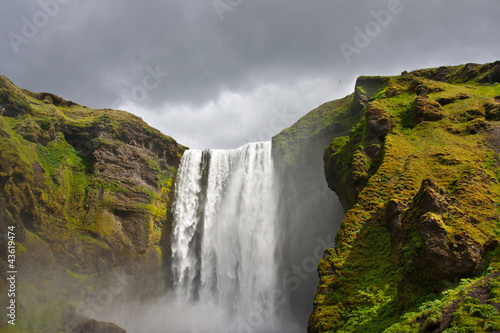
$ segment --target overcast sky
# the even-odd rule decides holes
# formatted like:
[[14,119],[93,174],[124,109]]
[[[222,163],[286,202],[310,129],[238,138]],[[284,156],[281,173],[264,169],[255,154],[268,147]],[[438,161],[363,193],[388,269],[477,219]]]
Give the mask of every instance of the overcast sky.
[[325,102],[342,97],[352,92],[356,77],[360,75],[395,75],[405,70],[473,62],[482,63],[500,60],[500,0],[400,0],[355,0],[265,0],[2,0],[0,4],[0,73],[8,77],[17,85],[35,91],[48,91],[87,106],[97,108],[112,107],[132,112],[181,143],[193,148],[233,148],[250,141],[265,140],[292,124],[310,110]]

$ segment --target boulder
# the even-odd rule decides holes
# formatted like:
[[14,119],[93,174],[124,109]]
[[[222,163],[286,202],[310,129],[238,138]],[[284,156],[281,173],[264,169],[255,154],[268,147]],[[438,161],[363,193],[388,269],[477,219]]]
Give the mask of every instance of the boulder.
[[426,97],[418,96],[415,101],[413,108],[413,121],[418,124],[424,121],[438,121],[444,118],[444,115],[441,108],[440,104],[436,102],[432,101]]
[[465,232],[450,234],[449,229],[441,217],[446,215],[452,209],[453,199],[443,190],[439,189],[432,180],[427,179],[422,182],[420,189],[414,198],[411,206],[403,218],[403,227],[405,231],[405,240],[409,241],[410,237],[414,237],[416,230],[422,241],[420,250],[416,251],[413,257],[413,267],[424,274],[421,278],[431,281],[438,281],[470,276],[477,272],[480,268],[482,263],[483,246],[475,241]]
[[420,231],[424,244],[424,251],[423,255],[418,257],[417,264],[428,270],[430,279],[452,279],[459,277],[471,276],[481,265],[482,245],[472,241],[468,234],[465,232],[451,236],[446,229],[443,221],[432,216],[426,216],[421,220],[420,227]]
[[106,322],[102,322],[91,319],[88,319],[84,324],[81,329],[81,333],[126,333],[126,331],[118,326],[112,323]]
[[499,121],[500,119],[500,103],[496,102],[495,103],[491,102],[487,102],[489,103],[484,104],[484,106],[486,113],[486,117],[488,120],[495,121]]
[[468,99],[471,97],[466,94],[460,93],[462,94],[460,94],[456,96],[451,96],[441,97],[436,101],[442,106],[443,106],[456,102],[457,100],[461,100]]
[[373,133],[380,139],[382,139],[388,134],[392,127],[392,123],[391,121],[389,112],[380,106],[375,103],[370,103],[367,108],[366,114],[365,114],[367,122],[368,129]]
[[390,200],[387,205],[384,218],[385,225],[390,234],[391,242],[391,247],[393,247],[400,242],[402,233],[401,222],[401,217],[404,210],[403,205],[399,201],[395,200]]
[[467,129],[470,134],[476,134],[482,131],[489,130],[491,127],[489,123],[483,118],[478,118],[473,120],[468,124]]

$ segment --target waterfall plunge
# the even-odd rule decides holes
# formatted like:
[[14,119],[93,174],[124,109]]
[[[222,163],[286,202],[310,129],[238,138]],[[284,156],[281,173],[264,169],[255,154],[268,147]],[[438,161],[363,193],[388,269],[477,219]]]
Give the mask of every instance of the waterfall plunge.
[[99,319],[118,323],[130,333],[294,333],[305,332],[317,283],[316,263],[322,255],[323,249],[333,246],[332,240],[344,214],[337,197],[328,188],[324,179],[321,144],[313,144],[302,159],[306,164],[290,169],[272,161],[270,143],[253,143],[234,150],[188,150],[183,156],[176,183],[175,223],[171,241],[172,258],[169,256],[169,279],[173,284],[165,296],[145,302],[116,304],[99,315]]
[[175,229],[172,250],[172,271],[176,298],[213,307],[221,312],[225,320],[221,327],[228,332],[281,332],[282,326],[276,319],[279,302],[277,288],[278,265],[275,260],[277,195],[274,189],[274,170],[271,152],[271,142],[249,144],[234,150],[188,150],[183,156],[176,186],[176,202],[174,208]]

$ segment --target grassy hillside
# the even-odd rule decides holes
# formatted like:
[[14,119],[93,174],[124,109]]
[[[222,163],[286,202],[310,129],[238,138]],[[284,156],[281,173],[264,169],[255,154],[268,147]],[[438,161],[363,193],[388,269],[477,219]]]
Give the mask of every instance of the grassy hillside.
[[308,328],[309,332],[484,332],[500,329],[499,298],[500,253],[497,247],[500,233],[500,61],[494,64],[447,67],[417,71],[377,80],[382,84],[365,86],[362,81],[370,82],[369,78],[359,78],[357,88],[367,93],[368,101],[362,117],[347,135],[333,140],[325,152],[325,172],[329,186],[338,194],[346,212],[336,239],[335,248],[327,251],[319,266],[320,282]]
[[[8,226],[15,226],[17,249],[17,328],[21,331],[51,332],[62,331],[64,326],[63,309],[90,313],[99,311],[103,304],[91,305],[81,301],[86,299],[97,300],[102,290],[110,290],[116,282],[115,274],[124,274],[128,277],[127,288],[113,294],[113,302],[121,298],[155,295],[164,288],[162,268],[164,258],[161,250],[169,241],[174,180],[181,156],[185,148],[169,137],[150,127],[139,118],[123,111],[90,109],[48,93],[34,93],[17,87],[4,77],[0,76],[0,204],[0,234],[6,235]],[[0,269],[0,298],[6,302],[6,252],[7,240],[4,236],[0,241],[1,252]]]
[[353,102],[353,94],[342,99],[329,102],[322,105],[308,113],[292,126],[282,131],[280,134],[273,138],[273,148],[279,151],[282,158],[287,164],[293,166],[307,159],[307,152],[310,151],[310,146],[318,145],[319,141],[325,141],[324,146],[334,137],[341,133],[346,133],[358,119],[356,119],[357,114],[349,111]]
[[[321,159],[324,147],[324,171],[329,187],[337,193],[346,213],[337,235],[335,249],[327,249],[319,267],[320,281],[308,327],[309,332],[485,332],[500,329],[500,253],[498,248],[500,227],[500,62],[492,64],[459,66],[420,70],[394,77],[360,77],[353,95],[322,105],[273,139],[273,154],[280,157],[278,165],[287,181],[282,191],[287,194],[279,208],[288,223],[330,218],[321,214],[331,196],[324,195],[309,207],[317,215],[301,216],[297,204],[323,186]],[[14,331],[0,322],[0,332],[64,332],[68,325],[77,330],[84,319],[112,304],[137,297],[155,296],[162,292],[169,258],[174,180],[184,147],[149,126],[139,118],[123,111],[90,109],[47,93],[34,93],[19,88],[0,75],[0,234],[5,235],[9,226],[14,226],[16,234],[17,296],[17,325]],[[7,240],[0,240],[0,302],[6,305]],[[287,260],[296,260],[291,244]],[[283,243],[298,236],[284,233]]]

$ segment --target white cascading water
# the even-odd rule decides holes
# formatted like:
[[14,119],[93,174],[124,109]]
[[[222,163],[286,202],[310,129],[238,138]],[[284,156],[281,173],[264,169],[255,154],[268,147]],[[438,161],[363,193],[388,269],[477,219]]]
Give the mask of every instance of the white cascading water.
[[275,178],[270,142],[248,144],[240,148],[232,150],[187,150],[182,159],[176,185],[176,201],[174,207],[174,237],[172,247],[172,271],[175,291],[177,299],[211,307],[223,314],[224,320],[220,327],[227,332],[235,333],[240,332],[283,332],[276,318],[275,305],[277,278],[277,264],[275,260],[277,199],[273,184]]
[[[174,230],[170,234],[171,254],[166,259],[168,292],[158,299],[134,303],[117,304],[100,315],[101,320],[115,322],[131,333],[305,333],[317,282],[316,264],[322,256],[323,249],[333,246],[332,237],[344,215],[337,197],[328,188],[324,179],[322,160],[322,149],[312,150],[302,166],[287,170],[280,164],[273,165],[272,144],[268,143],[250,143],[235,150],[189,150],[184,153],[177,176],[174,208]],[[332,219],[339,222],[332,225]]]

